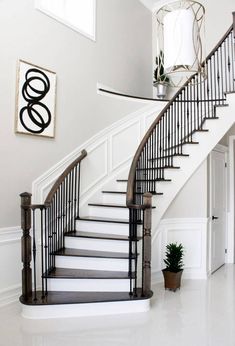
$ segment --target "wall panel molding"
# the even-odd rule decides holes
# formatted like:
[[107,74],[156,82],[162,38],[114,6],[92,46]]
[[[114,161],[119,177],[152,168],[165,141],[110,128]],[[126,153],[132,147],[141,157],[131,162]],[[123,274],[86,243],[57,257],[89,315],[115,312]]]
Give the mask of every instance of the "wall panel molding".
[[20,283],[21,270],[20,247],[22,231],[19,225],[14,227],[10,227],[0,228],[0,260],[2,264],[0,270],[1,280],[0,285],[0,306],[3,306],[9,304],[18,300],[20,295],[21,289],[21,281]]
[[208,232],[208,226],[209,218],[176,218],[172,219],[162,219],[153,238],[153,260],[152,269],[153,283],[161,282],[163,279],[161,271],[164,267],[165,248],[168,243],[173,242],[183,243],[185,249],[185,253],[184,262],[185,264],[183,276],[184,279],[206,279],[208,275],[207,260],[208,242],[207,238]]
[[[82,150],[86,148],[88,155],[84,160],[89,160],[89,154],[94,153],[98,155],[93,155],[96,162],[105,162],[105,172],[100,175],[98,179],[94,177],[94,179],[83,191],[82,198],[86,200],[88,195],[91,195],[93,190],[96,191],[97,184],[101,183],[104,184],[108,181],[111,176],[116,174],[116,171],[122,170],[128,163],[134,154],[130,155],[128,151],[125,158],[125,150],[121,161],[114,163],[114,138],[121,149],[121,141],[116,140],[120,135],[120,139],[123,132],[129,130],[133,134],[130,137],[130,141],[134,141],[134,145],[138,145],[145,133],[145,130],[142,125],[146,123],[146,118],[150,116],[157,116],[165,105],[165,103],[159,102],[160,103],[149,104],[144,106],[139,110],[125,117],[103,130],[81,145],[50,169],[35,180],[32,185],[33,203],[43,203],[44,200],[50,188],[63,171],[71,162],[77,158]],[[106,143],[106,149],[102,153],[98,152],[99,148],[102,143]],[[82,174],[86,175],[85,167]],[[133,135],[137,136],[137,142],[135,137],[132,138]],[[136,126],[136,131],[131,131],[131,129],[135,129]]]

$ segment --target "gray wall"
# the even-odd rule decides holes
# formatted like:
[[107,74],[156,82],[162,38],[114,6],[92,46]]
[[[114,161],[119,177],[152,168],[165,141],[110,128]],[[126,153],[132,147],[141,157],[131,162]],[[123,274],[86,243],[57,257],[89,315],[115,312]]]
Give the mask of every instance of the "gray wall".
[[[152,91],[152,79],[151,56],[152,49],[151,28],[151,14],[138,0],[97,0],[97,38],[95,43],[34,9],[33,0],[0,0],[0,21],[1,43],[0,68],[1,72],[0,85],[0,114],[1,118],[0,127],[0,156],[1,160],[0,187],[1,194],[0,205],[0,227],[19,225],[19,193],[23,191],[30,191],[32,181],[90,137],[127,114],[141,107],[139,103],[115,100],[96,94],[96,83],[99,82],[130,93],[150,96]],[[56,72],[58,77],[57,102],[56,135],[55,139],[45,139],[22,135],[14,133],[16,61],[20,58]]]

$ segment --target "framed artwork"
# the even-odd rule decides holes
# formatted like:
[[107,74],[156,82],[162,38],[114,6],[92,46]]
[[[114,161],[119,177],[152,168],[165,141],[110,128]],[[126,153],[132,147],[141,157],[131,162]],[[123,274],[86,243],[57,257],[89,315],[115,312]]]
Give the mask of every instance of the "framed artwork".
[[19,59],[17,75],[16,96],[16,108],[15,131],[17,133],[54,138],[55,134],[55,110],[56,88],[56,73]]

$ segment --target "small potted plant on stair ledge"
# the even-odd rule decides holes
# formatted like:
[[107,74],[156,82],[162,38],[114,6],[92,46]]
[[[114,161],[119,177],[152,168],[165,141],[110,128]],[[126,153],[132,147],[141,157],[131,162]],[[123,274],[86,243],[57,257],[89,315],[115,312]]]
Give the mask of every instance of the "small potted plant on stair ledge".
[[168,89],[170,85],[170,81],[169,77],[165,74],[164,67],[164,55],[162,51],[161,50],[159,56],[156,57],[156,68],[154,71],[154,79],[153,86],[156,87],[157,92],[157,96],[159,99],[163,99],[166,97]]
[[165,289],[168,289],[174,291],[174,292],[181,287],[181,279],[184,263],[183,265],[184,248],[182,244],[173,243],[169,243],[166,247],[166,251],[165,253],[166,257],[164,260],[165,265],[166,263],[166,268],[162,270],[164,278],[165,285]]

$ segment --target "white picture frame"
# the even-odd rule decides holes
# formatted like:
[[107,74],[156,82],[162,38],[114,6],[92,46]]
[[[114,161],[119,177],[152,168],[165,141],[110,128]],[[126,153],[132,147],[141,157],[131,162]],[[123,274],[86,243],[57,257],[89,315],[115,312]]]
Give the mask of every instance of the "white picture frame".
[[22,60],[18,60],[16,90],[16,103],[15,126],[15,132],[21,134],[31,135],[51,138],[55,138],[55,112],[56,108],[55,104],[56,100],[56,73],[52,71]]

